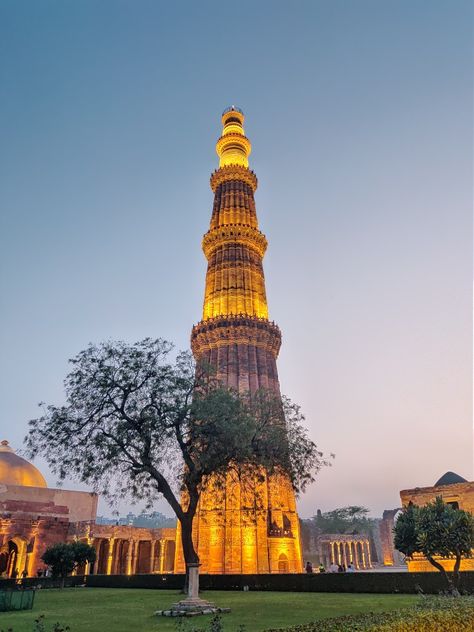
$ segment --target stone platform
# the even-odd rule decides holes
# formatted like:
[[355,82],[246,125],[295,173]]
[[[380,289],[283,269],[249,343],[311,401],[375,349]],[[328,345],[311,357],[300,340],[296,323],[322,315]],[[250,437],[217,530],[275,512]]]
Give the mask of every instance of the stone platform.
[[230,612],[230,608],[226,608],[216,607],[213,603],[197,598],[199,599],[188,599],[172,604],[171,609],[159,610],[155,612],[155,616],[182,617],[182,616],[189,617],[210,614],[218,614]]
[[184,617],[182,616],[190,617],[199,615],[225,613],[230,612],[230,608],[223,608],[217,607],[212,603],[202,599],[199,596],[199,575],[198,573],[199,563],[189,563],[188,568],[189,572],[188,593],[186,598],[172,605],[170,609],[159,610],[155,612],[155,616]]

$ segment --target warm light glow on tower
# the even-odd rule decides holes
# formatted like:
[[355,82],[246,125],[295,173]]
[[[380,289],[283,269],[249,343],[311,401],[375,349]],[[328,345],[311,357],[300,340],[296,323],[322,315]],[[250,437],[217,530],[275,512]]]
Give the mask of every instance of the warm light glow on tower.
[[[245,137],[243,112],[233,106],[224,111],[222,118],[223,131],[215,146],[219,159],[219,168],[212,174],[210,184],[215,195],[210,226],[201,243],[208,262],[202,320],[192,329],[191,344],[196,361],[202,361],[216,368],[218,377],[223,383],[243,393],[266,389],[280,395],[276,361],[281,343],[280,329],[268,319],[268,310],[262,261],[267,247],[267,240],[259,229],[254,197],[257,186],[257,176],[247,167],[252,143]],[[302,565],[298,521],[294,493],[289,479],[284,474],[267,476],[249,498],[246,488],[229,473],[224,492],[217,494],[210,484],[202,494],[194,525],[194,534],[203,572],[226,573],[302,572]],[[177,546],[175,572],[184,570],[183,551]],[[257,505],[265,507],[263,512],[255,509]]]
[[248,316],[267,319],[268,313],[262,260],[267,246],[266,237],[259,231],[254,198],[254,193],[257,187],[257,179],[254,173],[248,169],[248,156],[251,150],[250,141],[245,137],[243,127],[244,115],[238,108],[228,108],[222,116],[223,132],[216,145],[216,150],[220,160],[220,168],[211,176],[211,187],[215,193],[214,207],[209,230],[204,237],[202,245],[208,264],[203,312],[203,320],[230,315],[244,314]]
[[243,128],[244,116],[241,110],[233,106],[225,110],[222,116],[223,132],[216,145],[216,151],[219,157],[219,166],[222,167],[229,165],[239,165],[248,168],[248,157],[251,152],[251,145],[249,140],[245,137],[245,133]]

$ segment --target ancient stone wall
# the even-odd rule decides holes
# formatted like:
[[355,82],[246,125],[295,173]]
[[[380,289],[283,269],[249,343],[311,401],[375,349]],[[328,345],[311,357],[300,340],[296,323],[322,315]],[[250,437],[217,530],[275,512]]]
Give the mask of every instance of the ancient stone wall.
[[[436,486],[403,490],[400,493],[401,500],[404,507],[411,502],[416,505],[422,506],[436,499],[436,497],[442,497],[445,503],[451,503],[456,507],[474,514],[474,482],[464,482],[448,485],[440,485]],[[439,572],[421,555],[415,555],[412,560],[407,560],[409,572],[429,572],[434,571]],[[461,570],[465,571],[474,570],[474,557],[467,559],[463,559],[461,563]],[[448,559],[436,558],[448,570],[452,570],[454,566],[454,559]]]

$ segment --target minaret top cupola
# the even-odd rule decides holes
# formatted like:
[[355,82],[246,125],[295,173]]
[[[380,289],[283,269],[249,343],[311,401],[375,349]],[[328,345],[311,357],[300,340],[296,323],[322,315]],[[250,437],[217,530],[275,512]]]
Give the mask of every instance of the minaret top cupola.
[[219,158],[219,167],[224,167],[230,165],[239,165],[248,168],[248,157],[251,152],[251,143],[245,135],[243,124],[245,118],[243,112],[238,108],[231,106],[224,111],[222,117],[223,132],[221,136],[218,140],[216,146],[216,151]]

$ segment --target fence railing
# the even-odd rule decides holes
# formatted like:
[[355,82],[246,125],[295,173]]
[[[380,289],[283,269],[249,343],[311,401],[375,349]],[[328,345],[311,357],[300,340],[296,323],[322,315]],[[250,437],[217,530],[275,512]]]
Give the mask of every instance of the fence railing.
[[35,595],[35,590],[0,590],[0,612],[19,610],[30,610],[33,606]]

